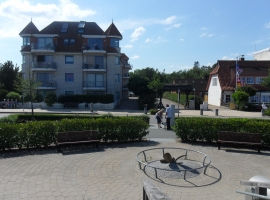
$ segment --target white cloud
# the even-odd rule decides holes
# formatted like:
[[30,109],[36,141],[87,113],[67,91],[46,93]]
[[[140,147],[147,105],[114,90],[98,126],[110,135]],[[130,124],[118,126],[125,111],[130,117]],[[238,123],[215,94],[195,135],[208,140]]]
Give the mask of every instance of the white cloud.
[[180,39],[178,40],[182,42],[185,40],[182,38]]
[[167,28],[165,28],[165,30],[169,30],[173,28],[179,28],[181,25],[181,23],[177,23],[179,24],[175,24]]
[[84,17],[90,16],[95,14],[96,12],[89,9],[82,9],[77,5],[69,0],[62,0],[58,1],[58,4],[40,3],[35,4],[28,0],[7,0],[0,3],[0,15],[3,20],[0,26],[0,38],[14,37],[18,37],[19,32],[29,23],[31,19],[37,27],[38,29],[42,29],[53,21],[56,20],[79,20]]
[[252,57],[254,56],[254,52],[250,52],[245,55]]
[[144,34],[144,32],[147,30],[143,27],[140,27],[138,28],[132,33],[131,38],[132,38],[131,41],[133,42],[137,40],[138,38],[139,37]]
[[204,33],[199,36],[200,37],[213,37],[214,35],[215,34],[210,34]]
[[223,55],[222,60],[236,60],[236,58],[234,57],[230,57],[224,56]]
[[164,39],[164,38],[160,36],[153,42],[158,43],[162,43],[167,41],[169,40]]
[[146,43],[151,42],[154,40],[152,39],[147,38],[145,41]]
[[126,49],[132,49],[133,47],[133,45],[125,45],[121,48]]
[[270,28],[270,22],[269,22],[265,24],[265,28]]
[[159,23],[164,24],[171,24],[176,20],[176,16],[170,16],[172,17],[169,17],[165,20],[163,20]]
[[138,59],[140,57],[137,55],[135,55],[130,58],[132,59]]

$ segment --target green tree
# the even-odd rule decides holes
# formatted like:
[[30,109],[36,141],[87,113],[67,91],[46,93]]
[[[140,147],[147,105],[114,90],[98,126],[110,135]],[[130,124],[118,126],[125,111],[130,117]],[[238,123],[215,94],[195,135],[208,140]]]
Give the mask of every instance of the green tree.
[[268,88],[269,90],[270,88],[270,72],[269,74],[270,70],[269,68],[268,75],[268,76],[262,79],[264,80],[261,82],[261,86],[262,85]]
[[36,81],[33,75],[31,75],[30,67],[26,70],[25,77],[24,79],[21,75],[18,75],[14,83],[15,89],[22,92],[22,95],[29,97],[30,102],[31,104],[32,116],[32,120],[34,120],[34,114],[33,103],[35,99],[37,92],[38,88],[41,84],[41,82]]
[[44,102],[45,102],[47,106],[52,107],[52,106],[56,101],[57,103],[57,95],[54,93],[48,93],[45,97]]
[[0,82],[1,88],[6,90],[10,92],[15,90],[14,86],[14,82],[19,73],[19,67],[16,65],[15,67],[14,64],[11,62],[13,61],[8,61],[3,64],[0,64]]
[[238,87],[237,90],[238,91],[246,92],[248,94],[250,95],[248,96],[252,96],[256,95],[257,89],[250,85],[246,85],[242,87]]
[[235,102],[239,109],[239,110],[243,110],[246,103],[247,103],[249,98],[249,94],[245,93],[247,92],[240,91],[236,91],[232,96]]
[[21,97],[19,93],[13,92],[9,92],[6,96],[7,99],[11,99],[16,100],[14,99],[20,100]]
[[130,91],[131,91],[137,96],[141,95],[142,94],[152,93],[151,92],[151,91],[147,86],[149,83],[149,79],[145,77],[142,77],[138,75],[133,75],[132,77],[131,75],[129,81],[127,85]]

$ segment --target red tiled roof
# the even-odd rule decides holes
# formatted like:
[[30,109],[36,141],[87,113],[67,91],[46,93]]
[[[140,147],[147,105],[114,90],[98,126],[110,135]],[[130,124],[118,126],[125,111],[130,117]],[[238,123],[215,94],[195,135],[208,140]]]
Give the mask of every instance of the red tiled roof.
[[28,34],[35,34],[39,33],[39,31],[32,21],[19,33],[19,35]]
[[[217,65],[217,67],[213,69],[210,75],[207,85],[207,90],[209,89],[209,85],[212,77],[214,74],[218,74],[219,82],[222,90],[235,90],[236,82],[236,61],[234,60],[218,60]],[[245,77],[249,76],[258,77],[263,77],[268,75],[268,70],[270,67],[270,61],[254,61],[252,60],[248,61],[244,60],[242,61],[238,61],[238,64],[239,68],[243,70],[243,71],[240,76]],[[258,89],[265,89],[263,86],[254,84],[253,86]]]
[[113,22],[112,23],[105,32],[106,35],[114,36],[118,36],[122,38],[122,36],[118,29],[116,27]]

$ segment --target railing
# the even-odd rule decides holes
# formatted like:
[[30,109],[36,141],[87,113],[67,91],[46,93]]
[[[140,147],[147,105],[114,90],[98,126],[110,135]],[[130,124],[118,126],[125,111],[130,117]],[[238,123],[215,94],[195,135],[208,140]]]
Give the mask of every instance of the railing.
[[93,87],[96,88],[94,87],[98,88],[102,88],[100,87],[104,88],[105,86],[105,81],[84,81],[83,83],[83,87]]
[[51,43],[47,44],[32,43],[31,46],[31,50],[55,50],[55,45]]
[[47,68],[56,69],[56,63],[52,62],[33,62],[32,64],[32,68]]
[[84,52],[86,49],[86,51],[90,50],[93,51],[91,50],[100,51],[104,51],[104,48],[102,47],[100,47],[97,45],[92,44],[92,45],[83,44],[82,48]]
[[38,87],[40,87],[55,88],[57,84],[56,85],[56,81],[39,81],[38,79],[38,83],[39,82],[42,84]]
[[123,74],[123,78],[129,78],[129,74]]
[[94,64],[88,64],[84,63],[82,66],[83,69],[104,69],[102,70],[106,69],[105,66],[103,66],[98,64],[92,65]]

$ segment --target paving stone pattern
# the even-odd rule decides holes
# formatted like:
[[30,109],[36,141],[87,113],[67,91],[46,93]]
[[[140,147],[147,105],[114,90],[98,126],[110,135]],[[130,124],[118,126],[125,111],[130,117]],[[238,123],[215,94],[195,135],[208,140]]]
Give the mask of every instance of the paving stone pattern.
[[[163,142],[150,141],[146,142],[125,143],[105,146],[101,145],[99,151],[90,146],[86,147],[71,147],[63,148],[63,153],[57,153],[55,149],[25,152],[9,153],[1,153],[0,166],[0,199],[7,200],[14,199],[73,199],[83,200],[90,199],[104,200],[117,199],[122,199],[135,200],[142,199],[143,185],[143,180],[148,180],[158,187],[172,199],[244,199],[244,196],[236,193],[235,190],[240,189],[245,190],[244,186],[239,185],[240,180],[247,180],[256,175],[260,175],[270,178],[270,172],[269,164],[270,162],[269,151],[263,151],[259,155],[255,150],[226,148],[219,150],[214,146],[209,146],[201,144],[188,144],[176,142]],[[144,170],[140,170],[136,158],[137,153],[143,150],[157,147],[177,147],[197,150],[205,153],[211,157],[212,162],[205,176],[203,173],[187,180],[172,178],[164,178],[156,179],[154,175],[145,173]]]

